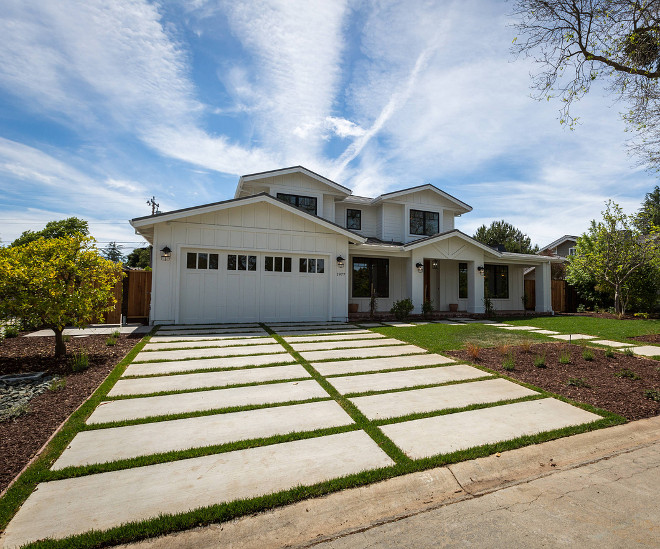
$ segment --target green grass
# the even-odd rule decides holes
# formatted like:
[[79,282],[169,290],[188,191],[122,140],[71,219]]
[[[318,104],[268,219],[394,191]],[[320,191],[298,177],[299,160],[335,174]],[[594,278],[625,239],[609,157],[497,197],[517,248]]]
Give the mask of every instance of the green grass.
[[[557,331],[567,334],[572,333],[579,333],[596,336],[603,339],[608,339],[625,342],[629,338],[642,335],[655,334],[660,332],[660,320],[652,319],[647,320],[641,319],[630,320],[626,319],[622,320],[616,319],[597,318],[586,316],[543,316],[520,319],[502,320],[512,324],[536,326],[540,328]],[[640,344],[639,341],[632,340],[627,342]]]
[[518,345],[527,340],[532,340],[535,344],[549,341],[547,337],[541,334],[505,330],[488,325],[478,324],[471,324],[464,326],[455,326],[439,324],[428,324],[413,327],[401,328],[392,327],[374,328],[373,331],[402,340],[408,343],[423,347],[434,353],[443,353],[450,350],[458,350],[463,349],[469,344],[481,347],[494,347],[504,345]]

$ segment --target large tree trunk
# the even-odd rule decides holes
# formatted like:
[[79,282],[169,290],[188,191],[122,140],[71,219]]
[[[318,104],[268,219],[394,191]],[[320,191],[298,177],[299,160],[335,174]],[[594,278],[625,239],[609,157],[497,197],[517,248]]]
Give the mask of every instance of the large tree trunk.
[[56,328],[52,328],[55,333],[55,357],[57,358],[62,357],[66,355],[66,348],[65,343],[63,337],[63,329]]
[[621,300],[620,293],[620,289],[619,285],[615,285],[615,311],[618,315],[622,314]]

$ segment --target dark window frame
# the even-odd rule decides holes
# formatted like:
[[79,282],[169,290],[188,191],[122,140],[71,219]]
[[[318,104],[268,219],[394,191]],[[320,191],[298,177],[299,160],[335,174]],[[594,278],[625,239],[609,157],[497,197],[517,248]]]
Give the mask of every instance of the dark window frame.
[[458,295],[459,299],[468,299],[469,294],[468,279],[468,264],[461,261],[458,265]]
[[[439,212],[413,209],[410,209],[409,214],[409,233],[412,235],[431,236],[440,232],[440,216]],[[415,214],[421,214],[421,229],[414,228],[413,221]],[[430,230],[428,226],[433,222],[435,222],[435,227]]]
[[[352,280],[351,283],[351,297],[356,298],[370,298],[372,288],[376,291],[377,298],[389,298],[389,286],[390,282],[389,263],[389,258],[353,257],[351,265]],[[356,270],[356,265],[361,265],[357,271]]]
[[346,228],[354,230],[361,230],[361,216],[362,210],[348,208],[346,211]]
[[[318,215],[318,201],[317,197],[303,195],[299,195],[287,193],[277,193],[276,196],[278,199],[283,201],[301,210],[314,215]],[[309,200],[313,201],[313,212],[308,208],[301,206],[301,199],[305,200]]]
[[484,291],[485,295],[492,299],[509,299],[509,265],[489,264],[484,264]]

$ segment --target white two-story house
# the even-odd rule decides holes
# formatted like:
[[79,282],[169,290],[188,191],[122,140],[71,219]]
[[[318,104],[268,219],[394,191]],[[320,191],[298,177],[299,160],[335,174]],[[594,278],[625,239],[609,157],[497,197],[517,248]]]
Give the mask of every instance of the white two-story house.
[[484,295],[488,295],[496,311],[523,311],[524,269],[536,267],[536,312],[551,311],[550,258],[534,255],[507,253],[481,244],[454,227],[456,218],[471,211],[472,207],[432,185],[422,185],[370,198],[353,196],[351,190],[300,166],[241,176],[233,199],[134,219],[129,222],[154,248],[152,292],[150,319],[152,323],[196,323],[346,320],[349,304],[356,304],[359,312],[369,312],[370,296],[375,292],[378,311],[388,312],[394,301],[410,297],[418,314],[425,300],[431,300],[435,311],[484,312]]

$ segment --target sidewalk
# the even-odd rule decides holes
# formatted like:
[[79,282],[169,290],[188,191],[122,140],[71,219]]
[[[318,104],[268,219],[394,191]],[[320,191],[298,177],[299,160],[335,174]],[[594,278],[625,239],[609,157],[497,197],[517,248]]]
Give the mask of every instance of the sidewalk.
[[[123,326],[118,324],[98,324],[91,325],[86,328],[65,328],[62,335],[70,335],[74,337],[81,337],[91,335],[109,335],[118,330],[123,334],[146,334],[150,332],[153,327],[140,324],[132,324]],[[35,337],[54,336],[54,332],[49,329],[43,329],[26,335],[25,337]]]
[[660,485],[660,416],[527,447],[501,454],[413,474],[299,503],[273,511],[124,546],[128,549],[212,548],[223,546],[232,548],[321,547],[328,549],[363,547],[486,547],[514,546],[651,547],[660,545],[660,506],[657,495]]

